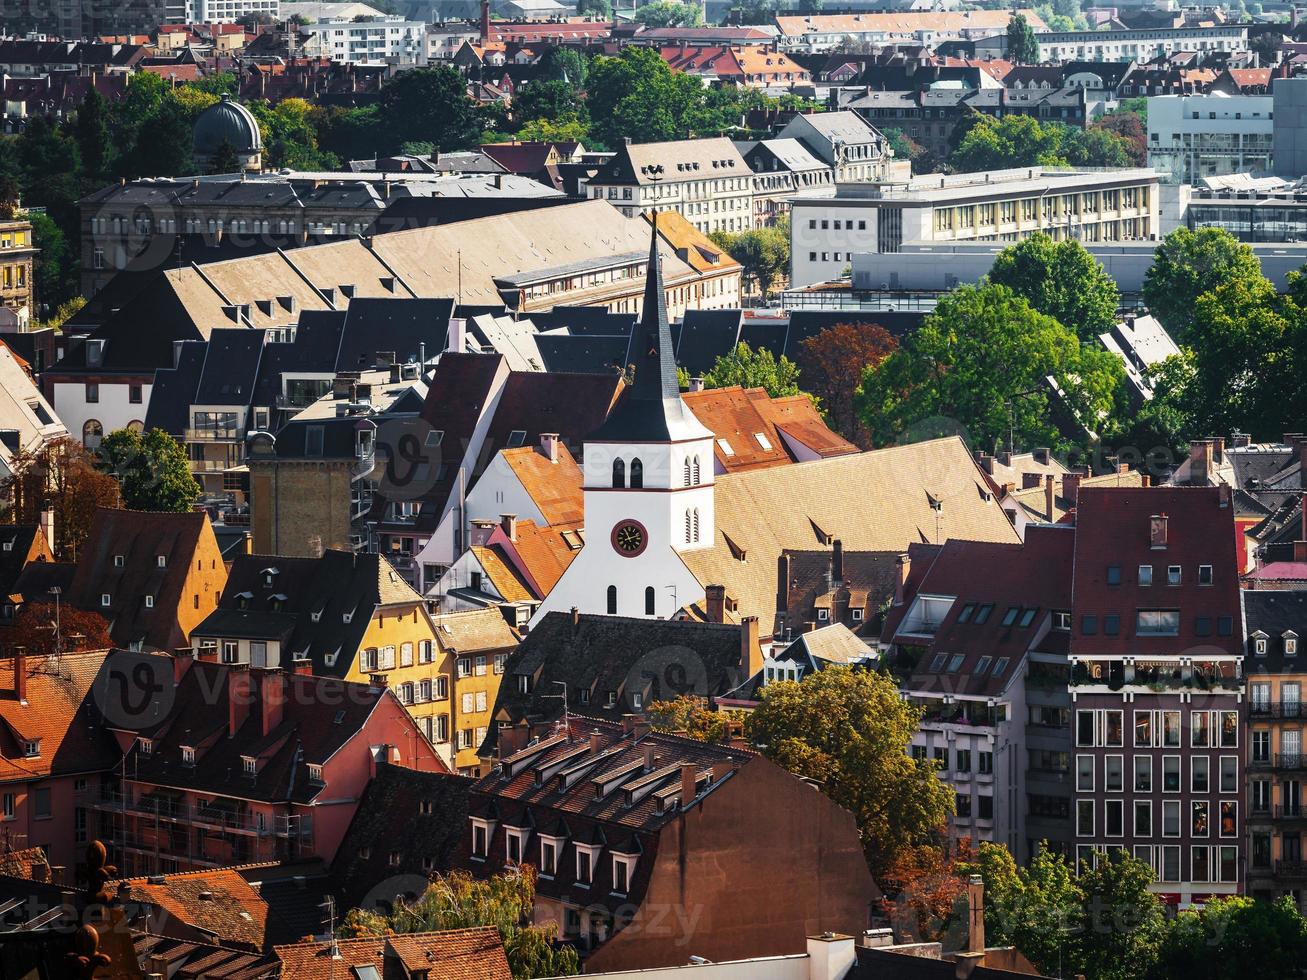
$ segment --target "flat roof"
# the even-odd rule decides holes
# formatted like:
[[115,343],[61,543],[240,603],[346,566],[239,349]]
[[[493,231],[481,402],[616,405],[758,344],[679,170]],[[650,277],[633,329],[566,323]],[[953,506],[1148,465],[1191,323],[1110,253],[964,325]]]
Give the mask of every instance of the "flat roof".
[[1158,182],[1161,176],[1152,168],[1079,168],[1067,170],[1025,168],[1021,169],[952,175],[923,175],[905,183],[883,183],[838,184],[834,198],[791,198],[793,204],[853,206],[880,201],[895,203],[927,205],[965,200],[1041,194]]

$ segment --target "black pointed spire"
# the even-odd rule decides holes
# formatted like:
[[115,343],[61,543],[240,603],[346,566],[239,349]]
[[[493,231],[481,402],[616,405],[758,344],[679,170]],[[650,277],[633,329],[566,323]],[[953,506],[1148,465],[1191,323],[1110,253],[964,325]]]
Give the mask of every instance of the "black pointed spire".
[[590,438],[595,441],[641,441],[654,442],[682,438],[685,422],[691,421],[696,432],[701,428],[685,408],[680,395],[660,261],[657,215],[654,211],[652,219],[651,241],[642,312],[633,332],[627,360],[634,372],[633,382],[606,421]]

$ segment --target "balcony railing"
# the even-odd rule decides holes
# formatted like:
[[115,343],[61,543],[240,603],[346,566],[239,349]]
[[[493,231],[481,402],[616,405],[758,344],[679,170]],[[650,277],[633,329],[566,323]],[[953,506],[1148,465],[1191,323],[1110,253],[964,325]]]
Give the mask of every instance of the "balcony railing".
[[1307,712],[1301,702],[1293,701],[1289,702],[1275,701],[1254,701],[1250,702],[1249,713],[1251,718],[1294,719],[1307,718]]
[[1221,661],[1183,666],[1175,666],[1141,663],[1125,663],[1121,661],[1084,660],[1074,663],[1071,672],[1071,686],[1105,686],[1112,690],[1119,690],[1125,687],[1146,687],[1158,692],[1173,690],[1221,690],[1235,692],[1243,689],[1244,682],[1239,665],[1234,661]]
[[1307,769],[1307,756],[1300,753],[1286,754],[1277,753],[1274,758],[1275,759],[1274,768],[1282,770],[1300,770]]
[[184,433],[184,442],[234,442],[243,441],[244,435],[239,428],[187,428]]
[[1278,820],[1295,820],[1307,818],[1307,809],[1301,804],[1291,804],[1289,805],[1276,805],[1274,808],[1274,817]]
[[1307,877],[1307,862],[1300,860],[1278,860],[1274,863],[1277,876],[1296,878],[1302,878]]
[[176,823],[264,837],[301,837],[298,825],[285,816],[274,815],[271,824],[261,823],[245,806],[223,800],[213,801],[200,806],[191,805],[182,801],[144,795],[135,798],[105,786],[93,804],[102,810],[152,817]]

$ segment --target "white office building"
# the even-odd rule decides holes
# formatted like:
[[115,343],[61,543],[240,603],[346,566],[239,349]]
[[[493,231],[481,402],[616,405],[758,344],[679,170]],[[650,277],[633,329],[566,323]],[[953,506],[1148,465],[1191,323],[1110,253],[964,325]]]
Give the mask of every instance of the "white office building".
[[266,14],[275,20],[281,16],[280,4],[279,0],[191,0],[186,4],[188,23],[234,23],[251,14]]
[[1152,169],[1070,170],[1026,168],[1013,170],[952,175],[923,175],[901,183],[840,184],[834,197],[826,199],[796,198],[791,202],[791,288],[797,288],[838,278],[857,253],[896,252],[908,242],[1013,242],[1042,231],[1056,239],[1075,238],[1087,243],[1147,240],[1156,234],[1159,217],[1158,175]]
[[1273,132],[1273,97],[1269,95],[1211,95],[1156,96],[1148,98],[1148,164],[1170,183],[1196,184],[1202,178],[1270,169],[1272,164]]

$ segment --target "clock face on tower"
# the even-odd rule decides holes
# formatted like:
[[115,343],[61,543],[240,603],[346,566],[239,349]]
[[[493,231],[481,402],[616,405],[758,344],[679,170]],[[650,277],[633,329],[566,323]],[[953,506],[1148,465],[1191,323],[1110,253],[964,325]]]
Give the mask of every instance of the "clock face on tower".
[[611,542],[616,552],[623,557],[636,557],[644,551],[648,542],[648,533],[642,524],[632,519],[626,519],[615,525],[611,535]]

